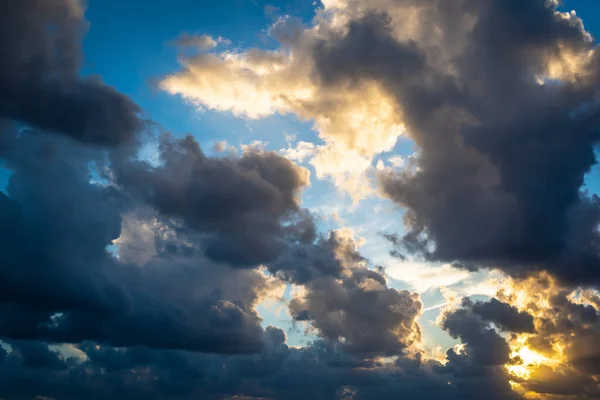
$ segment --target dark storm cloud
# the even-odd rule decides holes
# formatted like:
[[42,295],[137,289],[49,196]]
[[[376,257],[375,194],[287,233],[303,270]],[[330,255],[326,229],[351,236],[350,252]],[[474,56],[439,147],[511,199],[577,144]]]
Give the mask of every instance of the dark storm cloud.
[[[256,270],[236,270],[208,260],[199,240],[191,234],[185,238],[173,231],[169,220],[154,212],[151,219],[139,221],[150,234],[150,242],[128,238],[128,244],[137,248],[147,247],[148,258],[143,265],[135,265],[129,260],[119,260],[105,248],[121,235],[122,213],[134,207],[122,189],[110,184],[92,184],[89,163],[102,160],[102,154],[66,139],[30,130],[20,131],[12,124],[4,124],[0,132],[0,157],[13,172],[6,193],[0,193],[0,292],[0,336],[18,339],[42,339],[59,342],[77,342],[88,339],[120,345],[143,345],[160,348],[180,348],[214,352],[251,352],[260,350],[263,344],[260,320],[253,308],[261,293],[269,290],[267,278]],[[248,179],[261,180],[256,172]]]
[[482,302],[478,301],[471,304],[470,305],[474,313],[479,315],[485,320],[495,323],[501,330],[519,333],[531,333],[535,330],[533,316],[524,311],[519,311],[517,308],[493,298],[487,302]]
[[[557,362],[547,361],[553,366],[530,364],[524,363],[520,356],[512,356],[506,340],[491,327],[491,323],[508,332],[523,332],[523,328],[532,328],[531,315],[516,310],[495,299],[485,303],[464,299],[459,309],[445,311],[440,326],[464,344],[464,352],[457,352],[451,349],[447,353],[448,363],[441,369],[456,376],[464,376],[470,379],[471,390],[485,391],[485,385],[494,384],[499,391],[506,383],[506,370],[504,365],[525,365],[529,374],[526,379],[511,374],[510,380],[522,386],[523,393],[534,392],[542,396],[574,396],[569,398],[596,398],[600,392],[593,376],[594,372],[588,367],[599,364],[592,357],[584,359],[573,357],[573,349],[584,350],[586,355],[595,354],[592,338],[597,332],[591,321],[589,306],[574,303],[565,299],[550,305],[546,310],[544,305],[529,304],[526,308],[539,311],[535,323],[537,330],[530,330],[526,343],[528,348]],[[562,353],[557,353],[555,345],[564,346],[567,359],[563,359]],[[512,396],[505,391],[501,396]]]
[[[597,85],[599,68],[594,55],[585,60],[594,46],[574,15],[558,15],[554,6],[543,0],[505,0],[457,1],[447,2],[395,2],[394,16],[404,7],[417,7],[430,19],[423,20],[423,30],[441,29],[441,41],[435,44],[398,40],[394,30],[402,31],[402,26],[385,14],[372,13],[349,22],[346,33],[335,34],[315,47],[316,70],[325,84],[348,79],[380,82],[385,89],[396,98],[410,135],[419,148],[417,171],[384,173],[381,180],[384,192],[397,203],[408,208],[407,220],[412,228],[400,241],[399,252],[415,252],[430,260],[461,263],[465,265],[498,266],[511,273],[525,273],[533,269],[548,268],[570,283],[587,283],[600,277],[597,242],[598,200],[581,192],[584,176],[596,162],[595,149],[600,136]],[[564,77],[562,83],[548,82],[540,86],[537,79],[561,60],[579,57],[578,78]]]
[[296,253],[283,258],[268,267],[277,276],[297,284],[304,284],[305,293],[293,299],[289,305],[290,313],[296,321],[309,321],[320,337],[333,341],[341,342],[341,347],[346,352],[368,356],[379,355],[397,355],[420,340],[420,329],[415,319],[421,314],[422,305],[418,296],[407,291],[400,291],[387,286],[386,277],[376,270],[368,269],[367,261],[361,256],[353,239],[342,231],[332,231],[327,239],[323,238],[313,248],[303,247]]
[[[339,231],[331,231],[328,237],[320,237],[315,244],[304,244],[290,247],[275,261],[267,265],[270,271],[281,279],[299,285],[304,285],[323,277],[339,278],[347,268],[365,260],[360,254],[353,239],[344,235]],[[380,283],[385,283],[385,278],[378,275]]]
[[204,234],[203,240],[206,254],[210,259],[238,266],[254,267],[259,264],[275,260],[289,242],[311,243],[315,238],[315,229],[312,218],[306,211],[300,209],[298,197],[300,190],[308,184],[308,172],[273,152],[250,150],[238,157],[212,158],[206,156],[191,136],[177,140],[165,135],[161,140],[159,148],[161,165],[154,167],[145,162],[130,160],[116,163],[115,174],[118,183],[164,215],[180,219],[187,228]]
[[534,367],[532,373],[526,384],[527,388],[543,395],[549,395],[568,396],[573,399],[592,399],[600,397],[600,390],[596,382],[592,376],[585,374],[581,374],[576,371],[570,371],[566,373],[557,372],[546,366]]
[[81,68],[81,41],[88,25],[83,18],[83,7],[78,1],[64,0],[1,0],[0,5],[1,12],[0,19],[0,118],[7,118],[46,130],[60,132],[85,142],[107,145],[114,145],[131,139],[143,125],[138,117],[139,109],[130,99],[103,83],[96,77],[81,78],[78,73]]
[[[585,304],[574,303],[573,299],[567,298],[568,291],[562,288],[555,288],[550,299],[549,308],[544,310],[542,316],[538,318],[538,328],[535,336],[531,337],[528,341],[529,346],[542,354],[552,356],[555,351],[551,343],[560,343],[564,348],[564,353],[569,363],[582,373],[593,375],[600,372],[600,348],[596,339],[600,333],[600,319],[597,309],[588,303],[588,299],[584,298]],[[595,294],[590,298],[597,299]]]
[[507,341],[494,330],[490,323],[494,324],[501,330],[508,332],[521,333],[525,332],[530,333],[535,333],[534,318],[526,312],[520,312],[515,308],[494,298],[487,302],[478,301],[474,302],[468,298],[464,298],[461,304],[461,308],[444,313],[440,326],[448,332],[453,338],[459,338],[464,345],[467,353],[475,364],[491,366],[504,365],[510,361],[510,350]]
[[[285,400],[318,399],[356,399],[367,400],[405,398],[425,398],[435,400],[479,400],[482,392],[490,393],[485,397],[494,400],[510,400],[519,398],[510,390],[506,375],[494,368],[473,366],[467,356],[449,352],[450,362],[445,366],[433,361],[422,361],[420,357],[403,359],[395,364],[379,365],[361,360],[340,351],[326,342],[315,342],[311,346],[300,349],[290,348],[279,339],[270,341],[261,355],[226,357],[178,351],[153,350],[139,347],[119,349],[87,342],[78,346],[85,356],[77,361],[46,348],[41,351],[48,355],[48,364],[32,366],[23,354],[22,347],[16,346],[0,358],[0,393],[8,400],[32,399],[39,395],[59,400],[100,399],[174,399],[178,400],[252,398]],[[265,336],[285,337],[281,330],[271,327],[266,330]],[[44,343],[36,343],[29,346],[46,347]]]
[[454,338],[459,338],[466,346],[466,351],[476,364],[487,366],[499,366],[508,363],[510,359],[510,350],[506,340],[499,335],[494,329],[489,326],[489,323],[473,313],[469,306],[469,302],[463,302],[463,308],[445,314],[441,323],[441,327],[446,330]]
[[319,336],[341,342],[345,351],[367,355],[396,355],[401,353],[404,349],[420,340],[420,329],[416,320],[420,313],[422,306],[418,298],[407,291],[399,291],[384,284],[375,283],[368,278],[360,278],[354,275],[338,280],[330,278],[317,279],[307,286],[308,293],[301,299],[290,302],[290,311],[296,320],[310,320],[313,328],[317,329]]

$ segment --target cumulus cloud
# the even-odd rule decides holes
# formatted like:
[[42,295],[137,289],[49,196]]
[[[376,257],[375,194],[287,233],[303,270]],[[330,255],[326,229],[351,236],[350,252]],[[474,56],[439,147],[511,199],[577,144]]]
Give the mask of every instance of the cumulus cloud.
[[[199,232],[181,230],[168,216],[168,210],[161,214],[158,206],[147,211],[141,200],[134,203],[137,193],[112,185],[91,184],[88,163],[101,158],[97,152],[60,138],[33,131],[17,131],[6,126],[0,131],[4,146],[0,155],[13,172],[6,193],[1,194],[0,220],[5,228],[0,236],[2,286],[0,336],[19,339],[42,339],[59,342],[75,342],[92,339],[120,345],[142,344],[151,347],[184,348],[218,352],[257,351],[262,345],[260,319],[253,309],[262,292],[268,289],[268,278],[255,270],[235,269],[226,263],[225,257],[209,256]],[[118,259],[105,249],[117,238],[121,240]],[[219,241],[219,233],[214,233],[206,242]],[[222,231],[225,241],[230,236]]]
[[[222,111],[229,111],[236,115],[254,119],[276,114],[294,114],[305,120],[313,122],[315,128],[326,144],[320,147],[312,161],[320,178],[331,178],[338,184],[347,183],[345,188],[357,201],[373,193],[365,173],[375,155],[392,149],[397,139],[403,132],[402,120],[394,103],[383,88],[375,82],[366,81],[354,82],[347,80],[332,86],[322,85],[315,73],[315,60],[314,49],[321,39],[329,36],[334,28],[329,17],[322,14],[312,27],[301,26],[297,20],[287,17],[279,19],[270,29],[271,35],[282,45],[279,49],[268,51],[257,49],[233,52],[210,53],[192,57],[181,57],[182,70],[163,79],[160,86],[169,93],[180,95],[201,107]],[[363,158],[365,162],[353,163]],[[340,164],[340,158],[348,161]]]
[[[549,395],[567,395],[576,398],[597,397],[598,387],[594,377],[598,370],[598,350],[592,339],[597,333],[599,317],[596,307],[598,296],[595,292],[568,288],[546,273],[523,280],[506,279],[500,285],[497,295],[499,301],[506,302],[516,309],[533,317],[534,330],[512,335],[508,338],[513,358],[508,368],[513,376],[516,389],[523,392],[532,391]],[[520,319],[513,311],[513,321]]]
[[[549,268],[566,280],[575,283],[583,283],[594,277],[596,254],[597,199],[580,191],[584,176],[596,162],[594,151],[598,139],[596,86],[598,71],[594,44],[575,14],[563,14],[546,1],[500,2],[491,0],[480,2],[456,1],[446,3],[424,2],[420,8],[409,2],[397,2],[392,11],[380,13],[366,12],[360,20],[350,20],[347,31],[336,41],[324,42],[320,55],[320,73],[327,81],[336,82],[347,79],[378,79],[394,97],[403,113],[408,132],[419,148],[416,171],[382,172],[380,181],[387,196],[408,209],[406,222],[411,230],[400,240],[402,250],[419,254],[429,260],[460,263],[466,267],[499,266],[515,275],[536,268]],[[447,37],[435,45],[426,40],[397,40],[397,12],[404,7],[427,15],[426,27],[436,24]],[[546,74],[552,75],[561,82],[540,85],[537,77]],[[553,74],[556,63],[565,63],[573,74]],[[511,23],[519,27],[508,31],[498,28]],[[451,38],[456,40],[448,49],[444,44]]]
[[182,47],[193,47],[199,50],[208,50],[212,49],[216,47],[220,44],[228,44],[231,42],[226,39],[221,37],[217,38],[213,38],[212,36],[204,34],[205,35],[196,35],[184,34],[175,40],[175,44]]
[[[320,242],[318,248],[323,255],[317,260],[329,262],[334,268],[324,274],[320,271],[313,272],[310,280],[305,283],[305,292],[290,301],[290,312],[296,321],[310,321],[311,325],[322,338],[342,342],[342,347],[346,352],[373,355],[396,355],[421,341],[421,334],[416,319],[421,313],[422,306],[418,295],[388,287],[384,275],[379,271],[367,268],[366,260],[358,253],[358,246],[347,230],[331,231],[329,238]],[[307,253],[295,255],[306,259]],[[332,275],[330,271],[337,272]]]
[[325,342],[317,342],[307,348],[297,349],[286,346],[284,331],[269,326],[265,333],[266,351],[259,357],[248,356],[224,357],[177,351],[161,351],[138,348],[121,349],[89,343],[78,345],[86,356],[85,360],[69,359],[47,349],[44,344],[35,344],[48,354],[45,362],[37,368],[33,367],[28,354],[23,355],[23,348],[17,342],[10,353],[4,351],[0,359],[0,376],[11,375],[16,379],[0,383],[8,399],[28,397],[71,399],[128,399],[140,397],[151,400],[165,398],[183,400],[196,398],[217,399],[268,399],[297,400],[307,398],[342,399],[352,398],[371,399],[426,396],[432,400],[458,399],[477,400],[483,390],[489,390],[491,400],[510,400],[520,398],[510,392],[510,387],[498,371],[479,368],[477,382],[468,377],[474,370],[465,356],[453,354],[453,360],[445,366],[419,357],[405,357],[395,362],[375,363],[362,360],[341,352]]
[[176,140],[164,135],[159,146],[161,163],[157,166],[136,159],[116,160],[114,166],[115,181],[134,198],[151,205],[163,215],[179,219],[185,227],[202,233],[206,254],[211,259],[236,265],[252,267],[275,259],[285,240],[311,241],[315,234],[309,215],[300,209],[298,196],[302,187],[308,185],[308,172],[275,153],[264,151],[257,147],[247,148],[240,157],[234,156],[219,158],[207,157],[191,136]]
[[140,110],[134,102],[104,83],[97,77],[82,78],[78,75],[81,67],[81,40],[88,26],[83,17],[83,9],[79,1],[52,0],[46,1],[19,1],[3,0],[0,5],[4,11],[0,17],[0,54],[0,118],[13,120],[49,131],[56,131],[86,142],[107,145],[112,145],[131,140],[136,132],[143,127],[138,115]]

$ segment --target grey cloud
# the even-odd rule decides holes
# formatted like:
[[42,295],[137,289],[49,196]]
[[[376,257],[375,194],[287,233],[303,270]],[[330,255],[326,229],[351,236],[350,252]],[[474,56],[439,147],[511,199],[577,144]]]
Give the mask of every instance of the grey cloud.
[[462,342],[466,345],[466,351],[472,358],[475,364],[486,366],[500,366],[509,362],[510,358],[510,351],[507,342],[485,321],[476,315],[468,308],[462,308],[445,314],[441,323],[441,327],[446,330],[453,338],[460,338]]
[[35,341],[10,341],[11,353],[18,353],[18,355],[22,361],[23,367],[34,369],[46,369],[58,371],[65,370],[69,367],[69,361],[75,361],[73,360],[63,360],[61,354],[56,350],[51,350],[46,343]]
[[[557,14],[554,6],[543,0],[519,1],[457,1],[448,2],[395,2],[389,15],[378,9],[350,21],[344,34],[334,33],[315,47],[316,72],[325,85],[345,79],[377,81],[396,99],[409,133],[419,148],[417,172],[383,173],[381,179],[382,189],[391,199],[408,209],[407,221],[412,228],[402,239],[398,252],[412,252],[434,261],[454,262],[479,266],[501,266],[504,270],[517,275],[545,267],[570,283],[585,283],[598,278],[597,235],[597,199],[580,191],[584,176],[596,162],[595,150],[599,137],[597,84],[598,70],[594,60],[582,62],[577,79],[564,78],[562,83],[539,84],[536,79],[547,72],[547,65],[557,59],[593,51],[593,45],[578,19]],[[423,30],[437,27],[449,36],[458,38],[450,55],[444,44],[410,39],[403,41],[395,36],[405,22],[392,19],[404,8],[423,9],[429,19],[423,21]]]
[[[525,307],[535,315],[535,333],[527,338],[527,345],[533,350],[549,358],[562,357],[568,365],[572,366],[582,374],[594,374],[600,371],[600,348],[596,343],[595,339],[600,332],[600,320],[597,309],[591,304],[598,300],[598,296],[591,292],[579,298],[579,302],[574,298],[570,296],[571,290],[555,284],[547,284],[541,283],[531,289],[530,296],[537,296]],[[562,349],[558,357],[556,343],[560,345]],[[540,381],[545,372],[541,371],[536,380]],[[542,293],[535,293],[536,289]],[[510,295],[506,298],[510,301]]]
[[576,304],[564,297],[558,301],[556,297],[563,297],[558,294],[552,301],[552,309],[548,318],[543,321],[539,335],[542,346],[540,350],[544,349],[544,340],[551,342],[554,336],[564,337],[565,354],[571,364],[582,372],[589,374],[596,374],[600,369],[600,348],[595,339],[600,332],[600,321],[596,308],[590,305]]
[[533,316],[524,311],[519,311],[517,308],[505,303],[503,303],[494,298],[487,302],[476,302],[471,305],[473,312],[488,321],[493,322],[499,326],[502,330],[519,333],[531,333],[535,331]]
[[507,342],[490,324],[494,323],[500,330],[517,333],[535,333],[534,318],[527,312],[520,312],[515,308],[494,298],[486,302],[477,301],[473,302],[468,297],[461,301],[461,307],[455,310],[445,311],[442,317],[440,325],[445,330],[454,338],[459,338],[465,346],[465,350],[472,364],[490,367],[505,365],[511,361],[510,347]]
[[21,1],[1,0],[0,7],[3,11],[0,17],[0,118],[11,119],[49,131],[56,131],[85,142],[107,145],[113,145],[131,140],[142,127],[142,123],[138,116],[140,110],[136,104],[127,97],[101,82],[97,77],[80,78],[81,58],[81,40],[88,26],[83,17],[83,7],[78,0],[25,0]]
[[[426,397],[430,399],[479,399],[483,389],[488,391],[492,400],[510,400],[518,398],[511,392],[505,375],[494,369],[474,369],[467,358],[449,352],[450,363],[443,367],[437,362],[423,361],[419,358],[401,360],[395,365],[379,365],[361,361],[336,349],[325,342],[316,342],[307,348],[293,349],[281,342],[257,356],[244,356],[226,357],[177,351],[152,350],[140,347],[120,349],[87,342],[78,346],[87,358],[75,363],[60,354],[46,350],[59,368],[42,368],[29,366],[19,350],[5,354],[0,360],[0,393],[8,400],[32,398],[43,396],[62,400],[97,399],[173,399],[186,400],[200,397],[208,399],[255,398],[290,400],[309,398],[322,399],[344,399],[349,397],[368,400],[381,399]],[[275,332],[277,328],[268,328],[266,332]],[[46,344],[36,343],[42,349]]]
[[[521,306],[535,316],[535,333],[524,336],[528,348],[548,360],[540,365],[529,365],[529,376],[525,379],[516,379],[524,388],[544,395],[571,398],[594,398],[598,396],[598,386],[594,378],[600,369],[599,349],[595,339],[599,332],[599,320],[597,311],[591,304],[597,303],[598,297],[594,291],[574,291],[545,276],[530,278],[526,283],[516,283],[515,289],[522,294],[526,294],[529,301]],[[516,299],[512,295],[499,292],[501,299],[511,302]],[[510,361],[518,365],[525,360],[521,360],[518,353],[516,359]]]
[[160,144],[161,165],[155,167],[145,162],[129,158],[125,160],[116,159],[114,166],[116,180],[128,193],[155,208],[163,215],[180,219],[185,227],[204,234],[203,240],[206,254],[210,259],[238,266],[254,267],[259,264],[274,261],[290,242],[310,243],[315,237],[315,229],[310,214],[300,208],[298,197],[301,189],[308,184],[308,172],[275,153],[251,149],[240,156],[216,158],[207,157],[193,138],[174,139],[163,135]]
[[196,35],[182,34],[175,42],[175,44],[185,47],[195,47],[200,50],[209,50],[217,46],[219,42],[208,35]]
[[[300,279],[307,291],[304,295],[293,299],[289,304],[290,312],[296,321],[309,321],[321,337],[330,340],[340,342],[344,351],[368,356],[401,354],[405,349],[420,340],[420,329],[415,319],[420,315],[422,307],[418,295],[388,287],[385,277],[381,273],[367,268],[366,260],[361,256],[354,241],[333,230],[328,239],[323,239],[312,249],[318,253],[316,257],[308,252],[301,253],[297,260],[282,260],[275,266],[268,266],[272,271],[274,267],[294,266],[289,269],[282,269],[275,273],[285,278]],[[293,268],[298,264],[304,264],[304,268]]]
[[527,384],[528,388],[538,393],[545,395],[549,395],[568,396],[573,399],[584,398],[588,398],[592,399],[600,396],[600,391],[596,382],[590,375],[577,373],[576,371],[570,371],[566,373],[557,372],[546,366],[541,366],[534,369]]
[[[135,207],[120,188],[90,183],[89,162],[102,160],[102,154],[65,139],[30,130],[20,131],[9,123],[0,130],[2,141],[0,157],[13,172],[6,194],[0,192],[0,221],[4,229],[0,235],[0,309],[0,336],[18,339],[43,339],[58,342],[77,342],[89,339],[120,346],[141,344],[159,348],[181,348],[215,352],[257,352],[263,345],[260,319],[253,308],[261,293],[270,289],[265,275],[255,270],[237,270],[207,259],[200,240],[191,234],[186,238],[175,233],[169,220],[156,213],[149,225],[154,240],[151,258],[142,266],[116,258],[105,249],[121,234],[121,213]],[[134,247],[149,245],[133,237],[128,244]]]
[[342,275],[347,266],[344,262],[337,257],[336,251],[341,250],[341,255],[345,258],[354,258],[354,261],[363,261],[362,257],[355,248],[351,248],[355,243],[352,239],[341,237],[339,231],[331,231],[327,237],[320,237],[315,244],[302,244],[298,246],[289,247],[286,252],[267,266],[271,272],[283,280],[299,285],[303,285],[322,277],[329,277],[336,278]]

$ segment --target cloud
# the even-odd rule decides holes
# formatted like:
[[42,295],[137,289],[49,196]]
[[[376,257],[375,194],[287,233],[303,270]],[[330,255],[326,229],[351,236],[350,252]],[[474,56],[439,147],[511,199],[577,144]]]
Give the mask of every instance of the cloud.
[[535,330],[528,333],[522,333],[511,337],[509,341],[514,359],[508,368],[517,383],[516,387],[521,391],[535,391],[540,393],[570,395],[577,397],[597,396],[598,390],[593,375],[597,373],[597,346],[593,345],[592,339],[597,333],[599,319],[597,309],[592,305],[597,303],[597,294],[589,291],[573,290],[564,286],[554,278],[545,273],[522,280],[507,279],[499,288],[497,296],[500,301],[508,303],[533,317]]
[[[415,171],[383,172],[380,181],[387,196],[408,209],[406,221],[410,228],[401,244],[405,251],[419,253],[430,261],[459,262],[468,267],[499,266],[515,275],[540,266],[551,269],[567,281],[581,284],[594,276],[596,260],[594,247],[597,199],[580,192],[584,176],[595,162],[594,149],[598,139],[595,85],[598,71],[594,47],[578,18],[572,14],[562,14],[544,1],[532,1],[516,4],[491,0],[477,3],[455,1],[442,6],[434,2],[424,2],[417,8],[409,2],[399,2],[388,10],[365,10],[359,19],[351,19],[336,40],[323,41],[317,57],[317,69],[323,79],[333,85],[348,79],[378,81],[396,100],[409,134],[419,148],[418,167]],[[431,44],[427,39],[399,40],[397,36],[403,21],[397,14],[400,9],[415,10],[427,16],[425,27],[436,25],[447,38]],[[586,54],[576,68],[576,80],[560,75],[561,84],[538,85],[535,76],[549,72],[555,64],[571,58],[568,54]],[[498,36],[498,26],[505,26],[509,20],[520,28]],[[455,45],[444,46],[451,37],[456,39]]]
[[280,153],[289,159],[299,162],[307,162],[311,164],[315,170],[317,178],[322,179],[331,179],[337,188],[350,195],[354,204],[372,195],[374,191],[368,182],[373,174],[372,159],[361,155],[355,151],[341,148],[335,145],[331,144],[316,145],[311,142],[300,141],[294,146],[290,146],[286,149],[280,150]]
[[[309,279],[305,284],[305,292],[289,301],[290,314],[298,321],[310,321],[312,327],[318,335],[326,339],[341,342],[341,348],[350,353],[377,355],[396,355],[419,342],[422,337],[416,319],[421,313],[422,306],[418,295],[388,287],[384,275],[379,271],[367,268],[366,260],[358,253],[358,247],[348,230],[330,231],[330,236],[319,243],[317,247],[321,254],[317,265],[323,265],[325,260],[333,267],[329,270],[312,272]],[[306,280],[305,276],[291,275],[285,270],[281,271],[299,284],[298,278]],[[294,256],[309,259],[307,252]]]
[[308,171],[275,154],[256,147],[249,147],[239,156],[212,158],[206,156],[191,136],[177,140],[166,136],[161,139],[160,148],[161,165],[155,167],[146,162],[133,159],[117,160],[114,169],[116,182],[133,197],[150,205],[164,215],[179,219],[185,227],[204,234],[203,240],[207,256],[212,260],[226,262],[235,265],[252,267],[275,259],[284,242],[294,236],[300,240],[309,242],[315,235],[310,216],[300,209],[298,196],[302,187],[308,185]]
[[283,149],[279,152],[290,160],[298,162],[304,162],[314,156],[316,149],[316,145],[311,142],[300,141],[293,147],[289,146],[287,149]]
[[521,333],[526,332],[530,333],[534,331],[534,320],[532,316],[526,312],[519,312],[517,308],[501,302],[496,299],[492,299],[487,302],[476,302],[471,305],[473,312],[488,321],[495,323],[501,330]]
[[249,356],[227,357],[178,351],[155,350],[139,347],[123,349],[87,342],[78,346],[87,356],[83,360],[69,359],[56,352],[49,352],[42,343],[34,344],[48,354],[46,362],[36,367],[32,366],[30,357],[23,353],[19,343],[0,358],[0,384],[7,399],[29,397],[71,399],[127,399],[141,397],[151,400],[165,398],[183,400],[201,397],[211,399],[269,398],[287,400],[310,398],[344,399],[349,395],[369,399],[426,396],[432,400],[453,399],[478,399],[484,387],[490,390],[489,398],[493,400],[509,400],[516,399],[503,375],[498,370],[479,367],[476,380],[469,377],[475,370],[466,355],[450,354],[450,362],[444,366],[436,362],[422,359],[420,355],[403,357],[393,362],[376,363],[362,360],[342,352],[325,342],[319,341],[307,348],[297,349],[286,346],[284,332],[274,327],[267,327],[264,338],[266,349],[259,357]]
[[230,41],[224,38],[220,37],[215,39],[209,35],[194,35],[184,34],[175,40],[175,44],[182,47],[194,47],[199,50],[204,51],[212,49],[216,47],[220,44],[230,44]]
[[463,307],[444,314],[441,323],[441,327],[449,332],[453,338],[460,338],[465,345],[466,353],[473,357],[474,363],[484,366],[499,366],[508,363],[510,358],[510,349],[508,343],[493,329],[486,324],[485,320],[473,313],[468,308],[469,305],[468,300],[463,300]]
[[[270,51],[256,49],[234,52],[209,53],[192,57],[180,57],[182,70],[164,78],[160,86],[167,92],[180,95],[198,106],[220,111],[229,111],[236,115],[254,119],[276,114],[294,114],[307,121],[312,121],[320,136],[326,143],[312,160],[320,178],[332,178],[338,185],[347,182],[344,188],[358,201],[373,193],[365,172],[375,155],[392,149],[403,130],[402,121],[393,102],[382,87],[374,82],[363,81],[357,82],[344,81],[334,86],[323,86],[315,74],[315,61],[314,48],[321,39],[327,37],[333,28],[328,18],[317,18],[313,27],[302,26],[294,18],[282,17],[270,28],[271,35],[280,42],[280,48]],[[347,158],[350,154],[354,160],[339,164],[340,157]],[[360,164],[351,165],[351,161],[365,159]],[[370,134],[363,134],[366,126]]]
[[2,55],[0,62],[0,118],[13,120],[49,131],[56,131],[85,142],[107,145],[113,145],[131,140],[143,125],[138,115],[141,111],[134,102],[104,83],[97,77],[78,77],[81,66],[81,40],[87,28],[87,24],[83,17],[83,9],[79,1],[52,0],[44,1],[17,1],[3,0],[1,6],[4,11],[0,19],[0,51]]
[[[18,129],[14,124],[4,124],[0,132],[1,144],[0,157],[13,172],[6,193],[0,193],[0,222],[4,229],[0,236],[0,274],[2,282],[0,336],[17,339],[39,339],[57,342],[103,341],[117,346],[140,345],[159,348],[175,348],[215,352],[254,352],[262,348],[262,330],[255,306],[274,284],[256,268],[261,263],[275,261],[286,246],[301,243],[310,244],[315,234],[311,216],[299,208],[296,194],[308,180],[300,168],[273,153],[251,150],[239,157],[208,158],[191,137],[176,140],[164,135],[159,143],[160,162],[157,166],[141,160],[125,147],[112,152],[112,163],[105,164],[105,152],[38,131]],[[95,163],[109,182],[101,185],[91,182],[90,163]],[[117,258],[105,249],[114,242],[118,245]]]

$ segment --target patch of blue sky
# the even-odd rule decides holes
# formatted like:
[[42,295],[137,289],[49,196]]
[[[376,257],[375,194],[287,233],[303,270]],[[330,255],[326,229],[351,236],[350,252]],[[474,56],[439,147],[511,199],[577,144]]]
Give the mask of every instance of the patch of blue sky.
[[263,320],[261,325],[265,328],[270,325],[276,326],[284,330],[287,336],[287,344],[291,346],[304,346],[318,337],[315,334],[310,332],[310,326],[308,322],[302,321],[293,321],[288,311],[288,304],[294,296],[293,290],[291,286],[287,284],[282,299],[270,299],[257,305],[256,310]]
[[[266,47],[273,45],[266,35],[266,28],[273,20],[273,16],[265,12],[265,7],[269,3],[262,1],[238,0],[207,2],[192,0],[174,0],[166,2],[161,0],[104,0],[100,2],[91,2],[86,16],[92,23],[84,42],[85,63],[83,74],[100,74],[107,84],[116,86],[119,90],[133,98],[151,118],[177,135],[189,133],[199,136],[199,142],[217,136],[221,141],[228,137],[235,138],[249,132],[245,121],[226,113],[207,112],[198,114],[197,109],[157,89],[153,83],[159,78],[178,70],[177,54],[178,50],[171,41],[184,33],[193,34],[207,34],[217,37],[223,37],[231,41],[229,48]],[[281,12],[287,12],[308,21],[315,11],[311,1],[300,0],[281,6]],[[249,125],[257,130],[270,123],[268,118],[263,121],[251,121]],[[266,128],[262,135],[268,135],[270,130]]]
[[6,193],[12,171],[0,165],[0,192],[2,192]]
[[[561,5],[561,10],[564,11],[577,10],[577,14],[583,21],[586,28],[591,34],[595,36],[596,43],[598,43],[598,36],[600,33],[600,9],[598,6],[597,2],[588,0],[565,0]],[[594,165],[585,178],[585,189],[591,193],[600,194],[600,171],[597,165]]]
[[577,14],[582,20],[587,30],[594,35],[598,35],[600,32],[600,9],[597,2],[593,0],[563,0],[559,6],[559,9],[564,12],[569,12],[572,10],[577,10]]

